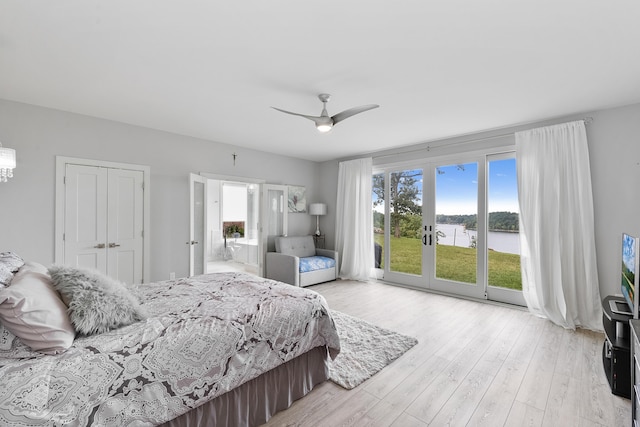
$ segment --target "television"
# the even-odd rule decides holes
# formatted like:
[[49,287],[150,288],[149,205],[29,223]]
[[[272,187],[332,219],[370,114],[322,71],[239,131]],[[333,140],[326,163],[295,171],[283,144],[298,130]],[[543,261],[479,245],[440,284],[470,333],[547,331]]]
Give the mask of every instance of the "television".
[[631,315],[634,319],[638,319],[638,291],[638,282],[639,278],[638,269],[638,249],[639,239],[623,233],[622,237],[621,266],[621,292],[626,303],[619,303],[615,305],[616,310],[612,304],[611,308],[614,313]]

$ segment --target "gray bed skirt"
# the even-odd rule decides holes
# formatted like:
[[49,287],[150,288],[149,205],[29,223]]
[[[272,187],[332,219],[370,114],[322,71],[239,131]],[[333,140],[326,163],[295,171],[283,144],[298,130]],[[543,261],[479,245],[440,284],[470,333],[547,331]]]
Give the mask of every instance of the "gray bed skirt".
[[166,427],[192,427],[196,426],[237,427],[249,427],[258,426],[267,422],[274,414],[287,408],[296,400],[304,396],[312,390],[314,386],[328,379],[328,353],[326,347],[322,346],[313,349],[289,361],[194,409],[162,425]]

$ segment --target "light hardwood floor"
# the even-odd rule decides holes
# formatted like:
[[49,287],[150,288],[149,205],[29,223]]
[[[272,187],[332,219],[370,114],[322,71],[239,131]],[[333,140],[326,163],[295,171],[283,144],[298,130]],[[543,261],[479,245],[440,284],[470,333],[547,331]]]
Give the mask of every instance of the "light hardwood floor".
[[476,302],[377,283],[337,281],[310,287],[326,298],[331,308],[417,338],[420,343],[360,386],[349,391],[328,381],[319,385],[309,394],[270,420],[266,426],[428,426],[630,426],[631,401],[612,395],[603,371],[601,355],[603,334],[582,330],[568,331],[524,311],[503,306]]

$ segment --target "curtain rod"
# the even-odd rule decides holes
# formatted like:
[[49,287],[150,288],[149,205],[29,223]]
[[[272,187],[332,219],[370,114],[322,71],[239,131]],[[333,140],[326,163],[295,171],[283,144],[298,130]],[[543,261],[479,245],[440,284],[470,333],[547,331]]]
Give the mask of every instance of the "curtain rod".
[[[507,136],[514,135],[515,131],[506,133],[469,140],[455,142],[451,143],[439,144],[433,146],[429,145],[425,148],[416,149],[378,156],[374,156],[373,159],[378,159],[387,157],[391,157],[400,155],[426,151],[428,152],[432,149],[462,145],[471,143],[475,143],[487,140],[495,139]],[[593,117],[588,116],[582,119],[586,126],[594,121]]]

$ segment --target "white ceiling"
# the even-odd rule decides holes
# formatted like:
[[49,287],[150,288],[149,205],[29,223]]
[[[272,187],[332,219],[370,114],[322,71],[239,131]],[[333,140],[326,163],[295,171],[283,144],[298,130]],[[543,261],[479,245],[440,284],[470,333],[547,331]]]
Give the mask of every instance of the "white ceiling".
[[[208,1],[178,0],[1,0],[0,5],[0,98],[28,103],[311,160],[319,161],[567,115],[640,102],[640,2],[636,0],[453,0],[327,0],[323,1],[281,0]],[[333,94],[328,107],[330,115],[357,105],[376,103],[382,107],[345,120],[327,134],[318,134],[311,121],[272,110],[270,106],[317,116],[322,106],[316,95],[323,92]]]

